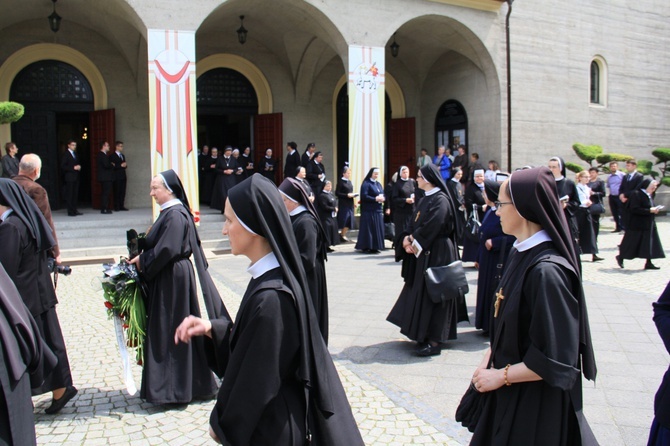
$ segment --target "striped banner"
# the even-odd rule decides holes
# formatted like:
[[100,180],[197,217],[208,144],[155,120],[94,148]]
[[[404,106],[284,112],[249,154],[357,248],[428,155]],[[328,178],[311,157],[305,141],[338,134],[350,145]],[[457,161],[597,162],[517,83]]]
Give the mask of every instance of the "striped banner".
[[384,47],[367,47],[352,45],[349,49],[348,92],[349,100],[349,162],[352,173],[351,179],[355,188],[359,187],[371,167],[380,167],[379,181],[384,184],[385,128],[385,56]]
[[[152,176],[168,169],[173,169],[179,176],[185,188],[197,224],[200,219],[198,187],[198,175],[196,141],[196,112],[195,31],[150,30],[148,32],[149,90],[151,157]],[[159,206],[154,202],[153,210],[154,218],[158,216]]]

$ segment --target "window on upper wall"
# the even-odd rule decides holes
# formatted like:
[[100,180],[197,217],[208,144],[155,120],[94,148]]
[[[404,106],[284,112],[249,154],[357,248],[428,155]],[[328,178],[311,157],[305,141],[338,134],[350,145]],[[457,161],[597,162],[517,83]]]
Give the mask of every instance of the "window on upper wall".
[[605,107],[606,105],[607,92],[606,85],[607,87],[606,65],[604,59],[597,55],[591,62],[590,69],[590,87],[589,96],[590,94],[589,102],[591,106],[598,106]]

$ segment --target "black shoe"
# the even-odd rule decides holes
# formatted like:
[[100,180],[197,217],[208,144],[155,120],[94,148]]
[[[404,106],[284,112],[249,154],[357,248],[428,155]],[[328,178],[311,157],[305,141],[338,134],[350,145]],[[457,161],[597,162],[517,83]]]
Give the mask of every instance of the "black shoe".
[[658,270],[661,268],[652,264],[651,261],[647,261],[647,262],[644,267],[645,270]]
[[592,262],[602,261],[605,259],[597,256],[598,255],[593,255],[592,258]]
[[429,343],[428,344],[416,350],[416,354],[423,357],[440,355],[441,353],[441,348],[439,345],[433,346]]
[[379,250],[372,249],[367,252],[370,254],[380,254],[381,251]]
[[620,268],[624,268],[624,262],[623,258],[619,255],[618,254],[615,258]]
[[347,238],[343,236],[340,236],[340,241],[343,243],[347,243],[351,241]]
[[616,229],[611,232],[613,233],[620,233],[623,231],[620,229]]
[[73,386],[68,386],[65,391],[62,397],[56,400],[52,400],[52,404],[44,410],[46,414],[54,414],[60,411],[79,391]]
[[110,210],[103,210],[102,209],[101,214],[111,214],[114,213]]
[[75,211],[75,215],[84,215],[84,214],[78,211]]
[[68,213],[68,216],[73,217],[75,217],[79,215],[76,213]]
[[128,209],[124,207],[125,208],[121,208],[117,211],[129,211],[129,209]]
[[335,250],[329,247],[327,249],[328,254],[329,253],[335,252]]

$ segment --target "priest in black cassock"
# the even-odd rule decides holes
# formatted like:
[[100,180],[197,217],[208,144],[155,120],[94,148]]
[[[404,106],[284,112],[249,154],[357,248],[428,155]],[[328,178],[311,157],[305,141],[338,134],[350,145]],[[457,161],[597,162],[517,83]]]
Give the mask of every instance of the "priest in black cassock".
[[293,232],[296,238],[298,249],[306,275],[310,294],[315,312],[324,340],[328,343],[328,299],[325,263],[327,257],[328,239],[317,212],[305,189],[299,181],[293,178],[286,178],[279,187],[286,208],[290,216]]
[[390,196],[390,200],[392,203],[392,217],[396,234],[402,233],[410,222],[414,212],[415,194],[416,182],[409,175],[409,168],[406,166],[401,166],[398,170],[398,179],[394,184]]
[[581,261],[579,255],[582,253],[579,245],[579,232],[576,214],[580,204],[579,196],[576,185],[572,180],[566,178],[566,168],[565,161],[560,157],[552,157],[548,163],[548,167],[552,173],[555,179],[558,196],[562,206],[570,231],[572,237],[575,250],[578,256],[579,266],[581,271]]
[[227,317],[220,298],[211,280],[184,188],[177,174],[172,169],[161,173],[152,179],[150,194],[161,208],[160,214],[147,233],[145,246],[139,255],[130,260],[130,264],[135,264],[149,287],[146,305],[147,323],[140,397],[154,404],[180,404],[189,403],[195,399],[205,399],[213,397],[217,390],[213,375],[208,367],[202,338],[192,343],[175,345],[172,340],[174,331],[182,320],[189,315],[200,316],[200,312],[194,268],[189,258],[193,254],[209,318]]
[[0,261],[9,276],[14,282],[26,306],[35,320],[42,338],[58,359],[58,364],[46,377],[43,383],[32,388],[33,395],[38,395],[51,391],[53,396],[51,405],[44,410],[48,414],[58,413],[78,392],[73,383],[66,347],[56,309],[58,301],[47,265],[47,253],[55,244],[50,227],[36,204],[16,182],[0,177],[0,245]]
[[0,263],[0,445],[36,445],[34,414],[30,388],[39,386],[43,382],[45,373],[49,372],[56,364],[57,359],[41,338],[38,327],[24,303],[16,287],[2,265]]
[[239,445],[342,445],[361,446],[363,442],[338,375],[321,334],[315,317],[297,244],[289,217],[282,202],[282,197],[273,183],[260,175],[255,175],[231,189],[226,206],[223,234],[229,237],[232,254],[246,256],[252,262],[247,270],[252,278],[243,297],[234,325],[230,318],[208,321],[190,316],[183,321],[175,333],[175,342],[193,342],[197,336],[205,336],[213,368],[224,378],[210,420],[210,435],[220,443]]
[[237,161],[232,155],[232,146],[226,146],[224,150],[224,155],[217,159],[215,170],[217,177],[215,182],[211,200],[211,208],[219,210],[223,213],[224,204],[227,197],[228,190],[237,184],[237,180],[236,173],[238,169]]
[[578,258],[557,191],[555,178],[547,167],[515,171],[502,185],[496,207],[504,232],[517,237],[497,291],[492,322],[492,345],[473,374],[472,385],[487,398],[473,435],[471,445],[598,445],[582,411],[582,373],[589,380],[595,380],[596,367]]
[[366,176],[360,188],[360,209],[361,213],[358,238],[354,249],[367,253],[377,254],[385,248],[384,243],[384,233],[383,204],[386,199],[384,195],[384,189],[377,179],[379,175],[379,168],[372,167]]
[[467,321],[467,311],[464,300],[453,300],[436,304],[428,296],[424,279],[425,272],[429,267],[444,266],[458,259],[454,220],[456,212],[451,201],[448,197],[448,190],[437,167],[430,163],[421,168],[417,176],[417,184],[425,193],[415,210],[414,216],[403,234],[399,234],[397,241],[401,242],[404,253],[402,271],[405,284],[396,303],[386,320],[400,327],[402,334],[417,342],[416,354],[420,356],[432,356],[441,354],[441,343],[457,337],[456,326],[459,320],[459,312]]

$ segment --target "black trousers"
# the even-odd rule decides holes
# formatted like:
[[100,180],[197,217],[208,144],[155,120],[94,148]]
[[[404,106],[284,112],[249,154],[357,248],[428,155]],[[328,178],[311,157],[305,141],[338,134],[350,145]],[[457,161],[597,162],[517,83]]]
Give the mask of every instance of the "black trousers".
[[118,179],[113,182],[114,203],[114,207],[116,211],[118,211],[126,207],[124,206],[126,191],[126,186],[127,178]]
[[112,182],[110,181],[103,181],[105,182],[101,182],[101,189],[102,187],[101,196],[101,210],[105,211],[108,210],[109,206],[109,200],[112,187]]
[[625,226],[623,222],[623,204],[618,196],[610,194],[609,197],[609,203],[611,212],[615,222],[615,230],[625,230]]
[[79,181],[78,180],[74,181],[65,181],[65,198],[68,214],[68,215],[72,215],[76,214],[77,210],[77,205],[79,190]]

